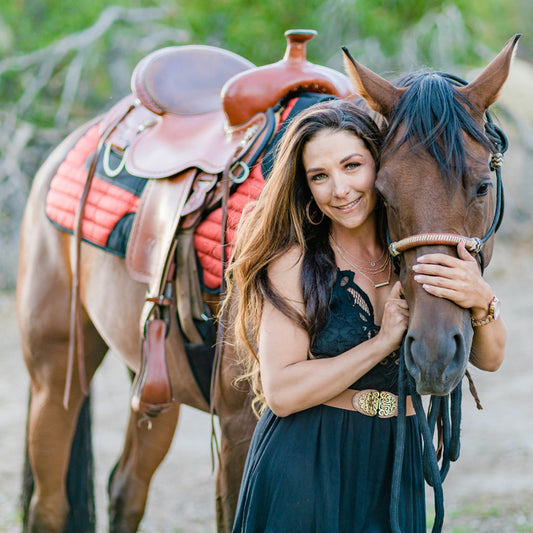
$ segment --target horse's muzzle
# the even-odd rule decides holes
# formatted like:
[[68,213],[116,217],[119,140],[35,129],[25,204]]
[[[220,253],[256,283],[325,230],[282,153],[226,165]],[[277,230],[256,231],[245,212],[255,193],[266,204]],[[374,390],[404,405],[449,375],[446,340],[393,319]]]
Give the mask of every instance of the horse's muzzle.
[[472,335],[467,328],[465,332],[458,327],[446,328],[447,327],[421,330],[413,328],[408,330],[405,341],[405,356],[406,368],[415,380],[417,391],[420,395],[429,394],[443,396],[451,392],[460,382],[465,372],[470,352]]

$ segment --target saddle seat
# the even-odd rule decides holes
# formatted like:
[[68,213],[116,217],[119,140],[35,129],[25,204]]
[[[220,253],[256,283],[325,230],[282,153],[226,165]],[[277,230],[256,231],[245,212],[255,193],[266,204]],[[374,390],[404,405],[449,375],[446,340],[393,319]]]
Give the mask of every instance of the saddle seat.
[[[105,142],[104,168],[111,178],[124,168],[134,176],[154,179],[171,177],[191,167],[197,167],[209,173],[220,174],[246,132],[246,127],[227,135],[220,93],[225,82],[236,74],[253,67],[253,63],[233,53],[210,46],[198,45],[190,45],[163,48],[150,54],[140,61],[134,70],[131,80],[132,94],[121,101],[105,116],[99,131],[104,132],[112,124],[117,124]],[[108,162],[111,150],[122,157],[121,163],[113,168]]]
[[245,70],[253,68],[254,64],[234,53],[211,46],[199,45],[188,45],[163,48],[150,54],[140,61],[133,71],[131,82],[132,91],[147,109],[158,115],[170,114],[181,116],[197,115],[212,112],[221,108],[220,92],[226,81]]

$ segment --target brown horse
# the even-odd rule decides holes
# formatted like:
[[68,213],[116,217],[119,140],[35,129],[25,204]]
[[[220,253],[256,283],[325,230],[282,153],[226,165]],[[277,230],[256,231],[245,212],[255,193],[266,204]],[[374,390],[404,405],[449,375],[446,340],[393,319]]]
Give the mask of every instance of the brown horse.
[[[69,410],[64,410],[62,402],[68,361],[70,300],[75,248],[73,237],[51,226],[43,210],[51,178],[77,139],[87,130],[87,125],[67,138],[44,164],[35,178],[23,221],[18,286],[18,308],[23,353],[31,378],[31,402],[28,423],[28,450],[35,484],[27,518],[28,532],[59,533],[70,527],[76,532],[89,531],[91,526],[73,525],[77,509],[66,494],[69,457],[84,396],[79,381],[72,381]],[[408,119],[417,113],[415,104],[403,108],[402,101],[410,101],[408,88],[397,88],[354,61],[347,66],[356,88],[374,109],[392,121],[377,184],[388,206],[391,239],[436,232],[471,237],[489,231],[493,204],[486,194],[488,147],[478,132],[483,112],[492,104],[506,78],[516,39],[508,45],[472,84],[460,89],[452,88],[453,96],[470,118],[469,126],[454,130],[456,137],[438,136],[434,143],[441,152],[426,144],[415,148]],[[171,320],[166,346],[173,397],[172,407],[153,420],[151,429],[139,423],[140,415],[132,411],[122,455],[110,479],[110,532],[127,533],[136,531],[144,511],[150,479],[168,450],[173,437],[181,402],[206,411],[210,408],[197,385],[185,355],[181,333],[175,320]],[[83,336],[86,372],[90,381],[109,348],[135,373],[140,369],[139,340],[139,320],[145,299],[146,286],[129,278],[123,259],[83,243],[80,270]],[[427,296],[412,281],[410,269],[418,252],[426,250],[427,241],[419,249],[409,248],[400,260],[400,274],[411,310],[407,357],[409,369],[417,381],[419,391],[446,394],[460,381],[468,360],[472,333],[468,314],[448,302]],[[220,460],[217,475],[217,522],[219,531],[230,531],[246,452],[255,421],[250,409],[247,391],[236,391],[231,382],[239,371],[229,340],[224,351],[214,400],[221,427]],[[463,164],[458,186],[443,179],[451,161],[441,161],[440,152],[446,154],[450,142],[456,143],[462,138],[462,152],[451,160],[457,169]],[[219,304],[213,296],[204,295],[214,314]],[[483,250],[490,261],[490,238]],[[419,86],[418,80],[410,80],[406,86]],[[454,248],[438,246],[449,254]]]
[[[496,188],[495,196],[502,196],[501,184],[491,177],[488,161],[491,152],[499,152],[484,131],[484,114],[495,101],[507,77],[519,35],[509,40],[495,59],[468,85],[458,87],[448,74],[426,73],[411,74],[395,86],[355,61],[346,50],[345,66],[358,92],[372,108],[389,119],[389,128],[382,154],[376,186],[386,205],[391,243],[391,253],[397,256],[401,280],[410,309],[410,319],[405,345],[405,363],[421,394],[446,395],[455,388],[464,376],[470,353],[473,332],[468,312],[449,301],[429,295],[413,279],[412,267],[419,255],[436,251],[456,255],[456,244],[462,239],[477,256],[483,268],[490,260],[493,244],[492,237],[501,216],[501,207],[495,207],[491,187]],[[490,164],[495,168],[501,164],[501,154],[495,154]]]
[[[80,283],[81,328],[86,381],[90,381],[109,349],[123,361],[134,375],[141,370],[139,321],[147,298],[147,285],[130,277],[124,259],[85,242],[81,242],[81,260],[75,273],[77,246],[75,238],[50,223],[44,209],[51,182],[66,156],[96,121],[74,132],[51,154],[37,173],[28,200],[22,225],[17,290],[18,315],[23,355],[31,378],[31,398],[27,428],[28,472],[32,477],[26,495],[25,529],[32,533],[83,533],[94,530],[94,508],[90,501],[92,480],[84,450],[78,451],[78,444],[90,444],[90,434],[78,425],[79,412],[86,420],[88,408],[84,403],[83,380],[71,379],[67,410],[62,406],[69,360],[74,363],[72,375],[76,376],[81,365],[69,358],[72,283],[76,273]],[[270,66],[250,69],[250,63],[228,52],[233,71],[229,79],[216,80],[209,93],[204,88],[220,65],[221,54],[210,47],[189,47],[183,55],[178,49],[179,67],[160,72],[165,53],[155,55],[154,77],[147,80],[146,62],[139,66],[145,91],[155,91],[170,113],[186,106],[185,114],[194,117],[221,108],[220,90],[225,89],[225,102],[236,110],[230,127],[244,123],[243,111],[249,110],[250,116],[273,108],[279,101],[304,92],[324,93],[347,98],[354,95],[347,76],[305,61],[305,44],[316,32],[295,30],[287,33],[288,48],[284,59]],[[173,439],[181,403],[209,412],[210,406],[196,380],[186,356],[182,334],[175,316],[171,316],[165,343],[168,372],[172,394],[171,406],[148,423],[141,423],[146,415],[132,409],[122,454],[109,480],[109,530],[113,533],[136,532],[143,515],[151,478],[167,452]],[[229,332],[219,367],[214,395],[210,398],[220,422],[219,458],[216,481],[217,527],[220,532],[231,530],[245,457],[256,420],[250,407],[248,391],[234,388],[233,379],[240,373]],[[206,292],[202,296],[213,317],[218,313],[219,297]],[[219,122],[219,138],[224,140],[225,123]],[[194,85],[195,80],[203,84],[198,91]],[[201,64],[200,59],[206,56],[210,63]],[[154,97],[146,105],[156,106]],[[242,72],[235,73],[235,61]],[[281,110],[275,110],[278,124]],[[241,84],[246,94],[239,92]]]

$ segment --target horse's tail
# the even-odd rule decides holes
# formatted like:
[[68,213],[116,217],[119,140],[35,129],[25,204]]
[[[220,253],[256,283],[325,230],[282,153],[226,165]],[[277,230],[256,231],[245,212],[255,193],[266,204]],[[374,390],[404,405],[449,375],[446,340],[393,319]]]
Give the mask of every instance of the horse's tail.
[[[72,445],[66,484],[67,494],[70,510],[67,526],[65,533],[95,533],[95,525],[94,474],[92,445],[90,394],[82,404]],[[28,447],[28,438],[26,438],[26,446],[23,477],[23,486],[21,502],[23,515],[23,532],[28,531],[28,512],[34,486],[33,474],[29,460]]]

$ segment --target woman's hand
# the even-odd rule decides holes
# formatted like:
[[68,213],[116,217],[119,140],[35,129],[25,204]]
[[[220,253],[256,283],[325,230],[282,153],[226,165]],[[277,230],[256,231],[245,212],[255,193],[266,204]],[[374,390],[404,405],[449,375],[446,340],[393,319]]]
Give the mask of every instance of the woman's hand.
[[[490,286],[483,278],[476,261],[461,242],[457,247],[458,258],[441,253],[427,254],[418,258],[418,262],[413,267],[415,274],[414,278],[428,293],[438,297],[445,298],[470,311],[472,318],[477,319],[482,319],[486,317],[493,294]],[[470,360],[474,365],[483,370],[494,371],[500,367],[505,355],[506,329],[503,322],[501,318],[483,326],[474,328]]]
[[457,246],[458,259],[442,253],[428,254],[418,257],[418,262],[412,267],[415,273],[414,280],[421,284],[428,293],[435,296],[448,299],[466,309],[470,309],[474,318],[480,318],[485,317],[492,297],[492,291],[490,286],[482,277],[476,260],[466,249],[464,243],[460,242]]
[[389,297],[385,303],[380,330],[377,336],[385,345],[386,356],[400,347],[404,334],[408,327],[409,311],[407,301],[401,297],[402,293],[401,283],[398,280],[392,287]]

